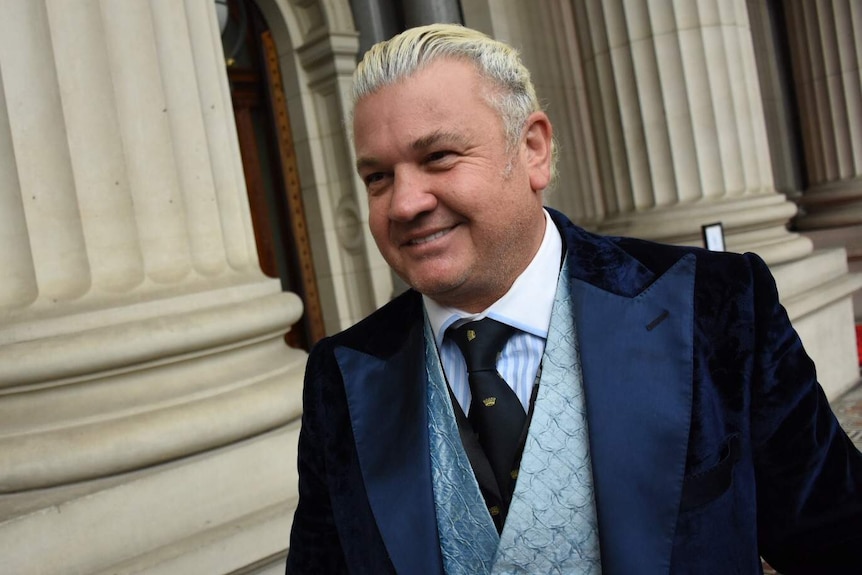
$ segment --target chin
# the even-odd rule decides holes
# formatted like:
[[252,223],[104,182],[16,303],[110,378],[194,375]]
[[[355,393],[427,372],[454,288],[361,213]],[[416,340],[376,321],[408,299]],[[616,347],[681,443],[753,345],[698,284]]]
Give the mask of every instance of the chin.
[[451,265],[455,262],[426,261],[427,265],[410,266],[398,275],[410,286],[421,293],[435,299],[441,298],[445,299],[468,283],[470,279],[470,267],[462,265]]
[[408,279],[407,283],[417,291],[434,299],[441,298],[445,298],[447,294],[451,293],[459,284],[458,282],[441,281],[440,276],[434,277],[427,277]]

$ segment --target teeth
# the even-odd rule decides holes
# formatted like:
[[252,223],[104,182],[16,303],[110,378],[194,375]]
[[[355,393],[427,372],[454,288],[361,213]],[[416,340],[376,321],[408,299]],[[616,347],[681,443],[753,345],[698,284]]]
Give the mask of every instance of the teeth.
[[430,235],[423,238],[416,239],[409,242],[412,245],[418,245],[426,243],[434,240],[441,237],[447,233],[448,233],[449,229],[446,229]]

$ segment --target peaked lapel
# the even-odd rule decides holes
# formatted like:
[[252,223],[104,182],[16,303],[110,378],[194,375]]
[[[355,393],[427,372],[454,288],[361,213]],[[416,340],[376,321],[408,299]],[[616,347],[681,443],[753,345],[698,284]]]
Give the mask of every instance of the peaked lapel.
[[584,381],[603,570],[605,574],[668,573],[685,469],[692,401],[694,256],[686,255],[658,277],[608,239],[589,235],[554,213],[567,245],[575,316]]
[[[364,332],[366,337],[373,332],[372,340],[385,340],[395,348],[380,352],[374,341],[360,349],[344,346],[335,349],[336,360],[342,373],[359,462],[370,506],[396,573],[443,573],[435,516],[427,426],[426,395],[427,376],[425,372],[424,341],[420,299],[417,294],[406,294],[420,303],[400,312],[417,320],[411,322],[406,338],[395,342],[384,330]],[[393,329],[399,339],[405,335],[401,329]]]

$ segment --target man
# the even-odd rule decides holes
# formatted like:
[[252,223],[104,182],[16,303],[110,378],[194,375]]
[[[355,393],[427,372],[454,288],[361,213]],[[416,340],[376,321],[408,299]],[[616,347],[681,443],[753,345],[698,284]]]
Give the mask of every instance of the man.
[[[318,344],[308,360],[299,450],[300,498],[292,531],[287,573],[699,573],[760,573],[760,555],[785,573],[862,572],[862,458],[838,425],[816,380],[814,369],[778,300],[773,279],[758,256],[719,253],[588,234],[558,213],[543,208],[542,196],[553,175],[552,126],[538,104],[528,73],[512,48],[463,27],[437,25],[411,30],[371,49],[355,73],[353,126],[358,170],[368,190],[370,231],[388,264],[413,288],[355,326]],[[487,359],[476,359],[474,348],[490,339],[487,328],[502,334]]]

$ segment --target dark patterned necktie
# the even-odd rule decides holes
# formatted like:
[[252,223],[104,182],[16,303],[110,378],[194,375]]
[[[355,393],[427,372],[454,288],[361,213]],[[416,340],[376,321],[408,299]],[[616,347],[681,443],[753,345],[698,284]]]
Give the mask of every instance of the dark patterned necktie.
[[497,358],[509,338],[515,333],[516,329],[489,318],[467,323],[457,328],[450,328],[447,333],[459,347],[466,361],[468,380],[472,396],[468,419],[488,460],[505,503],[510,499],[517,474],[516,463],[519,455],[521,435],[526,421],[526,414],[516,394],[499,374],[496,367]]

